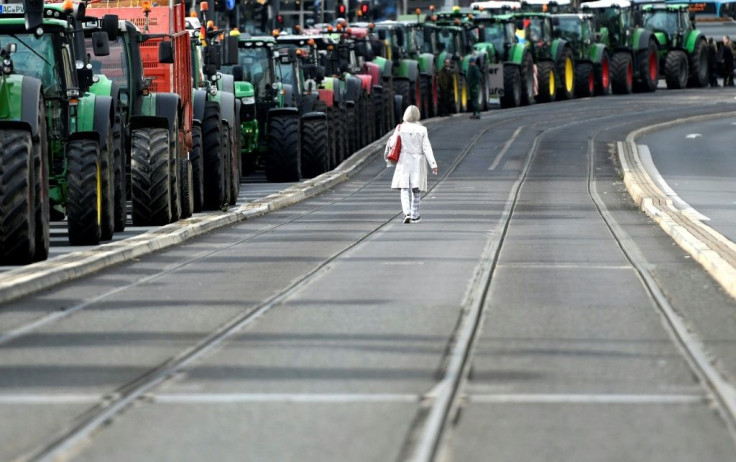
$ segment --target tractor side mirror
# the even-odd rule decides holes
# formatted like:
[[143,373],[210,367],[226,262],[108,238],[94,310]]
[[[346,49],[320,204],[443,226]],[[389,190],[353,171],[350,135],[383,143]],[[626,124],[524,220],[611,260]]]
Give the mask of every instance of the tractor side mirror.
[[215,70],[219,70],[221,63],[221,46],[216,44],[211,44],[205,48],[205,56],[204,61],[205,65],[210,66],[214,66]]
[[6,57],[7,56],[14,54],[17,50],[17,44],[14,42],[10,42],[12,43],[8,43],[5,48],[6,53]]
[[173,64],[174,62],[173,43],[170,41],[163,41],[159,43],[158,51],[159,55],[159,63],[166,64]]
[[25,14],[25,25],[27,30],[32,30],[41,26],[43,22],[43,16],[44,0],[24,0],[23,3]]
[[243,67],[238,65],[234,65],[232,69],[233,80],[236,82],[240,82],[245,80],[244,78],[244,74]]
[[102,17],[101,24],[101,29],[106,32],[110,41],[115,41],[119,34],[119,19],[118,15],[111,14],[107,14]]
[[239,56],[238,51],[238,36],[226,36],[222,43],[222,65],[234,65],[238,64],[238,60]]
[[92,34],[92,44],[93,52],[95,56],[108,56],[110,53],[109,41],[107,32],[103,31],[97,31]]

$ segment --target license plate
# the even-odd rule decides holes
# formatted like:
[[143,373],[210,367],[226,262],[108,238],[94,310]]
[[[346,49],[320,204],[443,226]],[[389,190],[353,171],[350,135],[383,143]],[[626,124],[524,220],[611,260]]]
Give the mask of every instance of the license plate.
[[16,4],[6,4],[0,5],[0,14],[24,14],[24,5],[20,3]]

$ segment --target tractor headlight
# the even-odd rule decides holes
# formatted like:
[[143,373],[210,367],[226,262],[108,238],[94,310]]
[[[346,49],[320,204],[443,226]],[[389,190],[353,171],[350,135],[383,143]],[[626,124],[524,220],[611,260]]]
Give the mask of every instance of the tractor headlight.
[[12,67],[4,65],[3,68],[3,73],[7,75],[11,74],[13,69],[12,68]]
[[3,60],[3,66],[6,67],[10,67],[12,64],[12,62],[8,59],[7,58]]
[[251,105],[255,104],[255,97],[253,96],[248,96],[250,97],[245,97],[241,98],[241,100],[242,104],[247,105]]

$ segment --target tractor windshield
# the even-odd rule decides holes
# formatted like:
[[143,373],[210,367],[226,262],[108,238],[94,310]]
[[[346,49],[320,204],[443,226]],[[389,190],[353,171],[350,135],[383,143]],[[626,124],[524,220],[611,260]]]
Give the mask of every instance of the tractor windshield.
[[[125,44],[123,36],[118,36],[116,40],[110,42],[109,46],[110,54],[107,56],[96,56],[92,58],[90,62],[93,67],[94,74],[103,74],[119,86],[126,89],[128,83],[127,81],[128,67]],[[92,38],[86,38],[86,49],[92,49]]]
[[560,17],[558,23],[555,27],[555,36],[561,38],[573,43],[577,43],[583,39],[582,29],[580,20],[576,17]]
[[454,55],[457,52],[455,44],[454,35],[449,31],[444,29],[439,32],[438,38],[438,44],[440,51],[444,51]]
[[678,33],[677,15],[667,11],[668,10],[653,10],[644,12],[643,21],[644,27],[650,30],[657,31],[662,31],[671,36]]
[[485,28],[486,40],[492,43],[497,53],[504,53],[504,44],[511,41],[507,35],[508,29],[506,23],[498,22],[487,24]]
[[[241,47],[239,50],[239,64],[243,67],[244,80],[253,84],[257,99],[262,99],[267,97],[267,90],[273,82],[269,71],[270,67],[270,59],[268,50],[263,47]],[[231,69],[227,69],[223,72],[231,72]]]
[[60,78],[58,72],[57,60],[54,51],[54,34],[49,33],[38,37],[33,34],[15,34],[2,37],[2,46],[4,47],[9,43],[16,43],[17,48],[12,57],[13,64],[15,72],[22,75],[34,77],[42,81],[45,98],[55,98],[60,96]]

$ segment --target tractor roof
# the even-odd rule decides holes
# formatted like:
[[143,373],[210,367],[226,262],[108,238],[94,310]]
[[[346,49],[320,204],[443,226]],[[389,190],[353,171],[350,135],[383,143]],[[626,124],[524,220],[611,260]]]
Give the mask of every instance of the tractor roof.
[[471,8],[474,10],[480,10],[485,11],[489,10],[496,11],[502,11],[506,9],[513,10],[517,10],[521,9],[521,1],[496,0],[485,1],[475,2],[471,3]]
[[587,2],[582,4],[581,7],[583,9],[589,8],[593,9],[604,8],[612,8],[616,7],[621,8],[628,8],[633,4],[628,0],[595,0],[597,1]]

